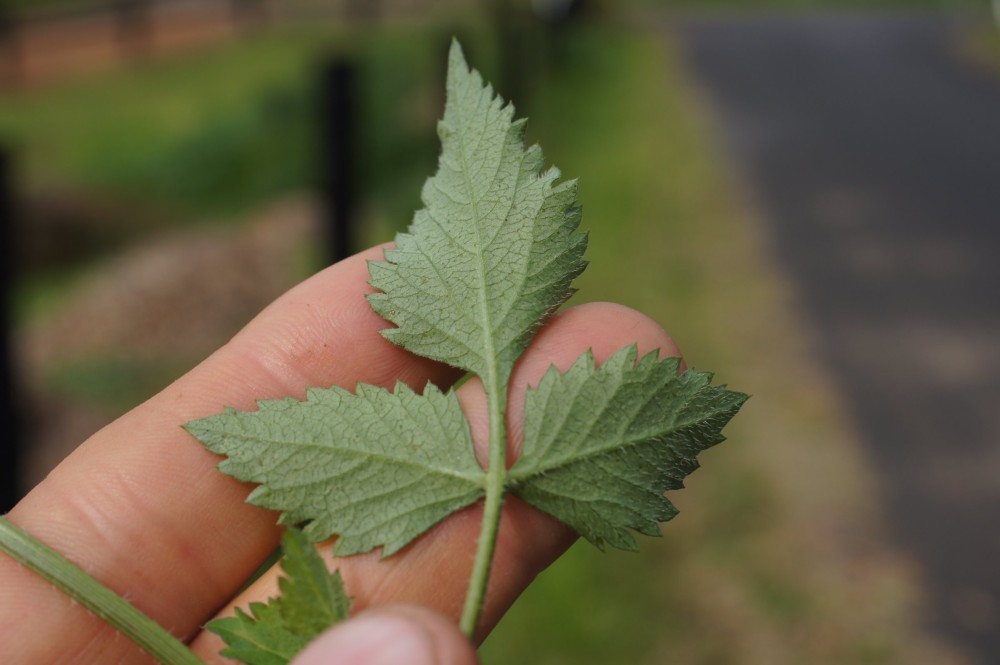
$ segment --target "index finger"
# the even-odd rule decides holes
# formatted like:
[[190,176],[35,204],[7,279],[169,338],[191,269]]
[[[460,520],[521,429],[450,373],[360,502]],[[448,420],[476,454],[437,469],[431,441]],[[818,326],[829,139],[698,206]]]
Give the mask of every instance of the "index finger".
[[[220,411],[224,405],[249,410],[258,398],[303,397],[306,387],[338,385],[352,390],[358,381],[389,387],[399,379],[419,389],[429,380],[446,386],[457,377],[455,370],[400,350],[377,334],[388,325],[372,311],[363,295],[370,291],[366,261],[381,258],[381,248],[374,248],[330,267],[276,300],[224,347],[155,397],[94,435],[19,503],[7,518],[55,549],[128,600],[181,639],[189,639],[215,610],[227,602],[277,545],[278,535],[274,514],[245,504],[246,486],[214,470],[218,460],[180,428],[187,421]],[[41,579],[4,557],[0,559],[0,634],[23,636],[0,645],[1,662],[133,662],[144,657],[126,639]]]

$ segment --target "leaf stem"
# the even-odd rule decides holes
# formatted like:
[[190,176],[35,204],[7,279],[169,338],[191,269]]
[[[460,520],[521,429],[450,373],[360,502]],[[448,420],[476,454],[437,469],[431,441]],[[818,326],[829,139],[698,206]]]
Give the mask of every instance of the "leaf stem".
[[163,665],[205,665],[201,660],[174,636],[128,602],[43,543],[4,518],[0,516],[0,550],[39,575],[64,592],[134,642]]
[[506,425],[507,381],[499,381],[494,371],[484,382],[488,403],[490,428],[488,465],[486,473],[486,490],[481,529],[464,607],[460,622],[460,628],[470,639],[474,639],[485,599],[500,521],[506,477],[506,454],[507,440]]

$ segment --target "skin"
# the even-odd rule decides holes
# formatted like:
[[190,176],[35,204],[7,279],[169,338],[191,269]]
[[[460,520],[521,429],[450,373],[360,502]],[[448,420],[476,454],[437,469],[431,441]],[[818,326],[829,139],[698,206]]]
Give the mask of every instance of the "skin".
[[[382,259],[379,246],[334,265],[297,286],[269,306],[228,343],[174,384],[92,436],[16,506],[7,517],[123,596],[183,640],[209,663],[228,662],[216,655],[222,642],[200,628],[209,620],[276,593],[276,571],[271,571],[242,593],[240,588],[278,544],[277,514],[243,503],[251,487],[216,471],[219,460],[180,428],[186,421],[220,412],[223,406],[253,410],[256,398],[304,397],[306,387],[338,385],[350,389],[359,381],[389,387],[399,379],[418,390],[430,381],[445,388],[460,377],[456,370],[400,350],[377,334],[388,325],[367,305],[367,261]],[[377,552],[334,560],[323,544],[325,559],[343,575],[356,617],[319,638],[298,660],[302,664],[351,662],[360,665],[400,661],[397,654],[383,660],[377,653],[398,639],[413,645],[411,664],[434,663],[456,665],[476,662],[473,648],[454,627],[461,610],[478,534],[481,507],[473,506],[451,516],[395,556],[381,561]],[[0,556],[0,635],[19,637],[0,641],[0,663],[144,663],[150,658],[39,577]],[[552,363],[564,370],[589,347],[600,361],[626,345],[637,343],[641,354],[658,348],[662,357],[680,355],[664,329],[640,313],[612,303],[595,303],[568,309],[545,324],[514,370],[508,418],[512,459],[520,446],[523,393]],[[478,641],[484,638],[523,589],[573,542],[574,535],[564,526],[514,498],[507,497]],[[458,389],[481,460],[485,458],[486,404],[480,383],[473,378]],[[371,652],[350,654],[350,645],[369,644]]]

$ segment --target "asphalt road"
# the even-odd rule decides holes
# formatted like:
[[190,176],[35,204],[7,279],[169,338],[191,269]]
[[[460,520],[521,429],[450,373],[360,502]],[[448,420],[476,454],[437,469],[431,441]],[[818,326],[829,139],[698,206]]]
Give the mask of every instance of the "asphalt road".
[[925,568],[931,594],[931,625],[983,663],[1000,663],[1000,73],[971,63],[956,54],[958,24],[940,15],[856,15],[682,20],[678,30],[694,80],[699,81],[716,110],[726,145],[770,228],[779,257],[794,280],[805,315],[814,328],[821,351],[855,417],[880,479],[893,539]]

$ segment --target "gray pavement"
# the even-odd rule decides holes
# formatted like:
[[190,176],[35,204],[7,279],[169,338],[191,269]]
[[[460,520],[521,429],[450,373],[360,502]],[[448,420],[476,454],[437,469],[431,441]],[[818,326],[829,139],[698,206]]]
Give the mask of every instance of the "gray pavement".
[[924,567],[931,595],[930,627],[955,641],[981,663],[1000,663],[1000,74],[956,56],[958,23],[940,15],[856,15],[686,19],[676,25],[693,78],[704,87],[720,121],[725,142],[769,227],[781,261],[796,283],[801,308],[814,329],[821,352],[856,419],[879,478],[894,541]]

